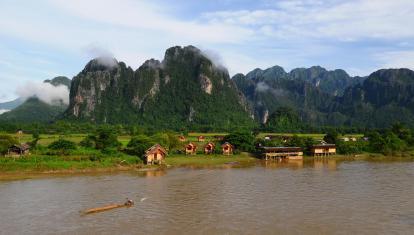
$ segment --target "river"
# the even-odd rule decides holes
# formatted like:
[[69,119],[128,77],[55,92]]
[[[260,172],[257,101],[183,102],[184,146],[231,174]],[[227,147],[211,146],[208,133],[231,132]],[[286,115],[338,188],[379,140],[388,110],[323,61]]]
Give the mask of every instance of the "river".
[[[327,161],[311,160],[304,163],[300,162],[261,164],[245,168],[221,169],[201,169],[179,168],[160,171],[136,172],[100,175],[74,176],[12,181],[0,181],[0,234],[254,234],[414,234],[414,162]],[[83,215],[79,212],[85,209],[124,201],[127,196],[135,201],[135,206],[87,215]]]

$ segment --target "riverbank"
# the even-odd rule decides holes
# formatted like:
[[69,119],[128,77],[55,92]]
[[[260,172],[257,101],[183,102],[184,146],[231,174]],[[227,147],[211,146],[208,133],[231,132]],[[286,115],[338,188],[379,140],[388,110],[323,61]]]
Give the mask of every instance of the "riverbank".
[[217,155],[206,155],[202,154],[187,156],[189,155],[172,154],[167,157],[164,165],[145,165],[142,160],[135,156],[105,157],[96,158],[89,156],[39,156],[33,155],[15,159],[11,158],[0,158],[0,180],[25,179],[43,177],[50,175],[62,175],[85,174],[105,173],[131,171],[137,171],[154,170],[166,168],[179,167],[206,168],[206,167],[215,168],[244,167],[254,164],[259,160],[252,155],[245,153],[229,156]]
[[[202,154],[194,155],[172,154],[167,157],[164,165],[146,165],[138,158],[134,156],[124,155],[116,157],[105,156],[107,157],[94,158],[90,156],[38,156],[34,155],[15,159],[9,158],[0,158],[0,180],[14,180],[73,175],[106,174],[122,172],[142,172],[157,171],[163,169],[183,167],[196,169],[209,168],[223,169],[221,168],[242,168],[256,165],[262,161],[251,154],[247,153],[227,156],[219,155],[206,155]],[[304,162],[316,160],[327,160],[332,159],[338,161],[350,161],[354,160],[375,162],[414,161],[414,155],[411,153],[400,154],[395,156],[386,156],[379,154],[364,153],[356,155],[337,155],[326,157],[304,157]],[[297,159],[291,162],[298,162]]]

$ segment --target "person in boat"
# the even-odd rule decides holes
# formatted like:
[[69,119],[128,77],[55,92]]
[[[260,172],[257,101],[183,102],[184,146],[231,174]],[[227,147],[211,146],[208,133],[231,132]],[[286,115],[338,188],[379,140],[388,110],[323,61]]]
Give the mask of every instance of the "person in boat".
[[134,204],[133,200],[127,198],[125,203],[123,204],[126,206],[130,206],[134,205]]

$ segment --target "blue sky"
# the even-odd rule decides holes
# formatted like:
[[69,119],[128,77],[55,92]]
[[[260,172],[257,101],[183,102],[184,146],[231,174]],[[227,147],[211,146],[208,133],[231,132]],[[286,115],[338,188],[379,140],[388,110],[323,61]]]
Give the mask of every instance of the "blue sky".
[[168,0],[144,0],[140,1],[128,0],[41,0],[35,1],[13,0],[1,0],[0,5],[0,101],[6,101],[16,97],[16,90],[27,87],[27,83],[40,81],[62,75],[72,78],[80,71],[89,60],[102,54],[109,54],[126,63],[135,69],[149,58],[162,59],[166,48],[177,45],[194,45],[215,55],[216,60],[228,68],[231,75],[240,72],[245,73],[257,67],[265,68],[275,65],[283,66],[288,72],[293,68],[320,65],[329,69],[342,68],[352,75],[367,75],[380,68],[414,67],[414,0],[351,0],[347,1],[329,0],[298,0],[282,1],[260,0],[253,1],[241,0]]

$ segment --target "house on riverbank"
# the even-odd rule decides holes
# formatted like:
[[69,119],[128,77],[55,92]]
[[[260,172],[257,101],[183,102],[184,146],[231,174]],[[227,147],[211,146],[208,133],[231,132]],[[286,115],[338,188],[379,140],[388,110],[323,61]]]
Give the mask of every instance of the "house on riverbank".
[[144,155],[145,161],[145,162],[147,165],[158,164],[162,164],[164,161],[167,154],[167,152],[161,145],[157,144],[146,150]]
[[222,149],[223,156],[224,155],[231,155],[233,154],[233,150],[234,148],[232,144],[231,146],[231,144],[227,142],[221,145]]
[[195,155],[196,153],[197,147],[198,146],[193,143],[191,141],[190,143],[186,145],[185,150],[186,155]]
[[260,150],[264,159],[266,160],[285,159],[298,160],[302,160],[303,158],[303,152],[302,148],[298,147],[260,147]]
[[334,144],[319,144],[321,145],[316,145],[312,146],[311,151],[311,152],[313,155],[314,156],[324,156],[335,155],[336,153],[336,145]]
[[215,148],[215,144],[212,142],[207,143],[204,147],[204,153],[207,154],[211,154],[213,153]]
[[27,143],[19,145],[14,145],[8,149],[8,156],[20,156],[29,154],[30,147]]

